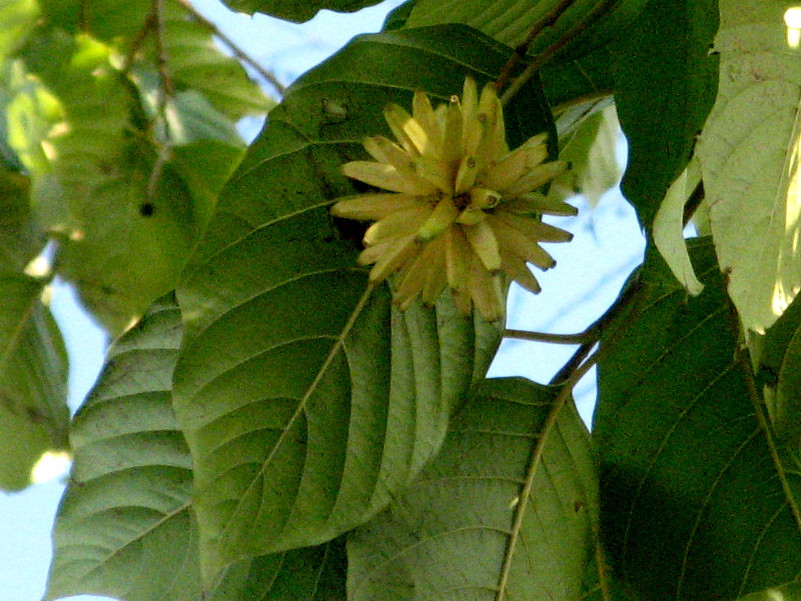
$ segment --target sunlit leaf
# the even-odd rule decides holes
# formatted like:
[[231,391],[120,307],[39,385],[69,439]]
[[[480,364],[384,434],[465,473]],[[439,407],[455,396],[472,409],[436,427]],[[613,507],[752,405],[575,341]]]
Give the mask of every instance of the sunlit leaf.
[[43,245],[42,241],[36,233],[36,227],[33,221],[29,204],[29,191],[30,181],[24,175],[0,168],[0,272],[22,272],[25,267],[40,251]]
[[36,0],[3,0],[0,4],[0,22],[2,26],[0,30],[0,63],[21,45],[34,26],[39,15],[39,9]]
[[[487,380],[454,418],[440,454],[405,491],[398,495],[384,512],[348,537],[349,572],[348,589],[350,601],[405,601],[435,599],[442,601],[491,601],[497,599],[544,599],[574,601],[579,594],[593,538],[591,522],[597,519],[595,468],[587,433],[571,403],[563,410],[553,431],[543,431],[556,391],[521,379]],[[537,457],[541,437],[547,437]]]
[[604,336],[599,371],[599,400],[593,432],[599,443],[601,467],[601,519],[603,540],[616,572],[647,600],[685,600],[732,599],[794,580],[801,569],[801,521],[798,511],[801,483],[797,468],[779,448],[782,464],[772,455],[770,439],[755,413],[756,391],[749,387],[750,362],[740,356],[723,284],[709,239],[691,244],[691,257],[705,288],[699,296],[688,299],[659,257],[653,252],[636,284],[641,294],[637,304]]
[[636,207],[641,225],[650,229],[655,214],[670,185],[683,170],[690,157],[693,147],[715,99],[718,77],[718,59],[708,52],[718,25],[717,0],[682,0],[675,2],[651,0],[637,19],[613,47],[613,73],[615,81],[615,99],[620,123],[629,143],[629,160],[622,184],[623,195]]
[[[345,160],[363,156],[359,143],[366,134],[388,134],[381,110],[390,101],[410,106],[413,90],[421,87],[441,99],[461,90],[465,72],[485,82],[503,66],[508,50],[467,28],[445,27],[359,37],[335,57],[299,80],[289,91],[222,194],[218,209],[178,289],[188,335],[175,376],[175,408],[196,463],[196,508],[200,524],[204,570],[207,578],[235,558],[323,542],[365,521],[388,503],[394,491],[408,483],[437,451],[444,436],[449,413],[473,381],[482,378],[499,338],[496,326],[458,315],[446,294],[433,312],[418,305],[403,315],[391,306],[388,290],[382,285],[362,305],[368,274],[355,264],[356,244],[341,238],[327,211],[333,198],[353,191],[338,169]],[[531,87],[524,103],[510,106],[510,138],[519,138],[547,128],[547,115],[537,108],[542,100]]]
[[48,309],[39,300],[43,286],[42,282],[27,276],[8,273],[0,275],[0,386],[0,490],[19,490],[30,484],[34,465],[45,451],[66,448],[69,413],[66,403],[67,357],[60,333]]
[[801,78],[801,49],[789,46],[788,30],[783,21],[784,11],[796,3],[721,0],[721,29],[715,40],[715,51],[720,54],[721,74],[718,98],[698,145],[711,227],[722,270],[729,271],[729,291],[747,327],[761,331],[769,327],[791,302],[801,286],[801,264],[798,247],[799,229],[799,198],[797,170],[799,141],[798,107],[801,100],[798,83]]

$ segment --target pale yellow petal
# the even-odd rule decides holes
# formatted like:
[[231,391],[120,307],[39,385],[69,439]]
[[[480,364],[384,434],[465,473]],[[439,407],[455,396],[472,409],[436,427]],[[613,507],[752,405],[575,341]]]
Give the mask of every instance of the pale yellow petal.
[[503,198],[503,205],[504,210],[520,214],[533,213],[561,216],[574,216],[579,212],[576,208],[566,203],[554,196],[550,196],[539,193],[528,193],[511,199]]
[[428,97],[422,90],[417,90],[414,95],[413,102],[413,117],[420,125],[426,133],[428,144],[425,151],[426,155],[437,155],[441,152],[440,144],[442,133],[439,122]]
[[499,193],[493,190],[479,187],[472,187],[470,193],[471,205],[479,209],[490,209],[496,207],[502,199]]
[[384,116],[391,130],[404,149],[414,157],[419,156],[425,152],[428,145],[428,137],[426,132],[419,122],[418,122],[401,107],[395,104],[391,104],[384,108]]
[[417,238],[418,242],[423,243],[428,242],[445,232],[454,222],[459,215],[459,209],[455,206],[451,197],[447,196],[442,199],[421,224],[417,232]]
[[419,252],[419,245],[415,242],[414,235],[396,240],[376,262],[370,273],[369,277],[371,282],[376,283],[383,281],[390,275],[401,268]]
[[500,319],[505,313],[505,304],[499,276],[488,271],[477,257],[473,256],[470,266],[469,293],[478,311],[485,320],[491,322]]
[[399,193],[421,196],[436,193],[437,189],[429,182],[422,178],[416,176],[412,177],[405,176],[398,172],[393,166],[369,161],[353,161],[343,165],[342,170],[345,175],[363,182],[375,187]]
[[446,250],[446,272],[448,284],[451,288],[458,290],[467,291],[469,280],[469,265],[472,252],[468,241],[464,233],[461,228],[451,228],[448,233],[446,240],[447,245]]
[[371,156],[379,162],[391,165],[402,175],[416,177],[414,161],[411,155],[405,150],[390,140],[383,136],[372,136],[365,139],[363,143],[364,147]]
[[393,213],[412,209],[422,203],[418,197],[395,193],[380,193],[378,194],[365,194],[342,198],[331,207],[331,214],[336,217],[358,220],[379,220]]
[[487,158],[488,163],[496,162],[509,152],[505,137],[503,110],[493,83],[489,83],[483,88],[479,101],[479,119],[483,121],[485,125],[479,152]]
[[510,186],[505,188],[499,187],[498,188],[502,195],[517,196],[536,190],[540,188],[567,169],[567,163],[560,161],[555,161],[537,166]]
[[473,251],[479,258],[486,269],[492,272],[499,270],[501,266],[501,260],[499,244],[491,226],[489,225],[488,220],[484,220],[472,226],[465,226],[462,228]]
[[459,313],[466,316],[471,314],[472,309],[472,301],[469,292],[456,289],[451,289],[451,294],[453,302]]
[[508,190],[517,182],[529,174],[549,156],[545,144],[538,145],[522,146],[509,153],[500,161],[489,168],[484,176],[480,181],[480,186],[496,190]]
[[541,288],[535,276],[532,274],[525,261],[518,257],[507,253],[502,253],[502,265],[501,270],[518,283],[522,287],[528,291],[537,294],[541,292]]
[[452,195],[454,190],[454,180],[453,169],[438,158],[426,155],[420,158],[416,163],[417,172],[419,176],[427,181],[433,186],[446,195]]
[[551,225],[545,223],[535,218],[516,215],[506,211],[500,210],[494,213],[495,217],[521,232],[528,238],[533,241],[550,242],[568,242],[574,237],[571,233]]
[[467,193],[472,188],[478,173],[478,162],[474,156],[470,155],[465,155],[460,161],[455,180],[454,193],[457,196]]
[[482,136],[483,130],[483,125],[478,119],[478,94],[476,82],[471,76],[465,79],[461,103],[463,124],[462,127],[462,144],[465,154],[475,154]]
[[427,273],[428,262],[424,256],[425,250],[411,260],[399,274],[397,280],[397,286],[393,292],[393,299],[401,311],[407,310],[419,295],[424,287]]
[[463,155],[462,140],[462,123],[461,108],[458,97],[453,96],[448,106],[445,116],[445,123],[443,141],[443,160],[449,165],[457,166]]
[[393,238],[404,236],[414,235],[433,211],[427,204],[419,204],[407,210],[392,213],[371,225],[365,232],[363,241],[366,246],[372,246]]
[[447,243],[446,237],[444,236],[431,242],[432,252],[424,286],[422,292],[422,300],[427,305],[433,305],[446,287],[448,283],[446,265]]
[[518,230],[508,225],[494,215],[490,215],[487,220],[494,232],[502,254],[511,254],[531,263],[544,270],[554,267],[555,261],[539,244],[531,240]]

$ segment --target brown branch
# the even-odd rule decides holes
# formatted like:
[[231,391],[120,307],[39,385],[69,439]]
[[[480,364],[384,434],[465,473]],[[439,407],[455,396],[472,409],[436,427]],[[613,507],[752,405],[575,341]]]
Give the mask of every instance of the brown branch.
[[503,337],[521,340],[543,342],[562,344],[581,344],[595,340],[590,332],[586,331],[574,334],[562,334],[535,332],[512,329],[505,329],[502,334]]
[[147,16],[142,26],[132,40],[131,47],[126,56],[121,71],[123,74],[127,74],[130,70],[135,60],[136,54],[138,52],[148,35],[156,25],[154,12],[152,10]]
[[538,20],[531,28],[523,42],[518,45],[502,69],[500,74],[495,84],[496,91],[500,91],[510,78],[513,70],[520,61],[524,59],[532,42],[543,30],[554,25],[556,22],[575,0],[562,0]]
[[514,79],[509,87],[500,98],[503,105],[507,104],[510,100],[520,89],[542,66],[548,62],[561,50],[568,44],[573,41],[590,26],[613,4],[616,0],[600,0],[589,12],[563,35],[537,55],[521,74]]
[[177,0],[192,16],[195,20],[208,30],[229,48],[236,58],[249,65],[282,96],[285,94],[286,88],[277,78],[275,75],[263,67],[253,58],[225,34],[220,30],[218,26],[209,20],[199,12],[194,7],[188,0]]

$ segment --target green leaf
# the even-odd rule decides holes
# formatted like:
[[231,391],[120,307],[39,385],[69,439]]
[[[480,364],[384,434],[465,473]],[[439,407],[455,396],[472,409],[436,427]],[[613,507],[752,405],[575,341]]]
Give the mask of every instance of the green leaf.
[[43,244],[36,231],[37,229],[32,219],[29,203],[29,193],[30,181],[24,175],[0,168],[0,273],[9,272],[21,273],[27,264],[41,251]]
[[[48,583],[47,600],[77,594],[99,594],[132,601],[246,601],[261,599],[275,601],[344,599],[344,542],[241,562],[228,569],[217,586],[202,598],[197,543],[197,527],[191,511],[191,458],[172,411],[170,385],[182,333],[180,314],[172,299],[165,297],[155,303],[144,319],[112,345],[102,374],[74,421],[71,438],[75,455],[70,485],[60,506],[55,527],[55,552]],[[322,590],[334,596],[324,598]]]
[[[561,0],[548,0],[531,3],[525,0],[417,0],[405,24],[406,28],[447,23],[461,23],[474,27],[508,46],[515,47],[524,42],[535,25],[550,16],[547,26],[543,27],[528,47],[528,56],[535,56],[565,36],[576,35],[572,31],[597,8],[598,3],[591,0],[580,0],[571,3],[557,15],[553,14]],[[624,0],[608,6],[577,39],[571,40],[571,52],[574,58],[602,45],[626,30],[626,26],[642,8],[646,0]]]
[[682,0],[675,2],[651,0],[637,19],[612,48],[614,60],[615,97],[619,119],[629,144],[629,160],[622,184],[623,195],[636,207],[641,225],[650,230],[655,214],[670,185],[683,170],[690,157],[695,141],[713,105],[718,81],[718,59],[708,52],[718,25],[718,0]]
[[597,518],[595,466],[586,430],[571,402],[562,410],[550,436],[544,429],[556,391],[521,379],[487,380],[454,418],[441,452],[412,485],[398,495],[384,512],[348,537],[349,570],[348,589],[350,601],[398,601],[432,599],[444,601],[511,599],[543,599],[575,601],[580,591],[593,537],[592,524]]
[[791,302],[801,286],[801,273],[797,244],[799,211],[797,185],[798,104],[801,99],[797,83],[801,74],[797,48],[788,47],[788,31],[783,21],[784,12],[793,2],[721,1],[721,29],[715,40],[715,51],[720,54],[721,78],[718,99],[701,136],[698,146],[711,227],[722,269],[729,272],[729,292],[747,327],[760,331],[769,327]]
[[66,352],[58,329],[49,311],[40,300],[44,283],[28,276],[7,273],[0,276],[0,404],[0,490],[16,490],[24,488],[31,483],[32,469],[45,451],[66,449],[69,413],[66,403],[68,366]]
[[688,299],[658,255],[652,253],[639,280],[638,304],[605,333],[599,367],[599,400],[593,432],[598,441],[601,464],[601,520],[603,540],[619,576],[635,588],[644,600],[685,600],[732,599],[793,580],[801,569],[801,523],[798,512],[801,484],[797,467],[784,458],[781,464],[774,460],[769,439],[755,414],[754,390],[749,391],[750,363],[739,358],[737,337],[732,331],[728,304],[710,240],[691,243],[691,257],[705,288],[699,296]]
[[300,2],[293,0],[225,0],[225,4],[233,11],[251,14],[258,12],[294,22],[304,22],[314,17],[318,11],[325,9],[340,12],[354,12],[366,7],[376,5],[382,0],[319,0]]
[[[421,87],[444,99],[461,89],[465,73],[476,73],[482,83],[500,71],[508,51],[469,29],[446,27],[363,36],[293,85],[223,192],[218,209],[177,290],[188,334],[175,375],[175,408],[195,460],[196,494],[205,578],[210,578],[223,566],[237,558],[323,542],[365,521],[388,503],[395,491],[407,484],[437,451],[444,437],[448,416],[472,382],[482,378],[498,342],[498,328],[479,319],[459,317],[446,294],[433,312],[418,305],[402,315],[392,307],[388,289],[383,285],[362,305],[368,274],[355,264],[356,245],[341,238],[327,211],[334,197],[353,191],[338,169],[346,159],[364,156],[356,144],[369,134],[388,133],[381,111],[389,101],[409,106],[414,89]],[[528,103],[510,107],[510,137],[531,136],[531,124],[547,116],[534,108],[539,100],[533,92]]]
[[621,174],[620,166],[617,160],[616,151],[620,129],[614,106],[608,106],[591,114],[585,119],[578,122],[575,131],[560,138],[560,160],[569,161],[571,168],[564,179],[571,184],[566,187],[562,178],[554,182],[561,188],[560,193],[567,197],[579,192],[593,205],[597,206],[601,196],[617,185]]

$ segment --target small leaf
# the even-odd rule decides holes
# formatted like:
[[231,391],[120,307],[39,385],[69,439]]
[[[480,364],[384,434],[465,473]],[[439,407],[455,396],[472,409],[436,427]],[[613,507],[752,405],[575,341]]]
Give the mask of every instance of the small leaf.
[[797,83],[801,73],[798,48],[788,47],[787,30],[783,21],[784,11],[795,3],[728,0],[721,0],[721,29],[715,40],[715,52],[720,54],[721,76],[718,98],[698,145],[711,226],[721,268],[729,273],[729,293],[747,327],[761,332],[771,325],[790,303],[801,287],[801,266],[797,242],[799,234],[799,204],[797,174],[799,131],[798,108],[801,97]]
[[[464,600],[525,599],[575,600],[579,594],[592,542],[592,523],[596,518],[596,482],[588,435],[572,404],[564,408],[551,434],[543,431],[556,391],[521,379],[486,380],[455,417],[440,454],[380,515],[348,536],[349,569],[348,588],[350,601]],[[548,436],[538,458],[540,437]]]
[[636,207],[640,222],[647,229],[651,228],[654,216],[669,187],[686,166],[699,133],[714,102],[718,76],[718,56],[710,55],[709,49],[718,25],[717,0],[682,0],[675,2],[651,0],[637,19],[612,48],[616,106],[621,125],[629,144],[629,160],[622,184],[623,195]]
[[39,301],[44,284],[36,279],[19,274],[0,274],[0,392],[0,479],[0,490],[20,490],[31,483],[32,469],[44,452],[66,448],[69,414],[66,402],[68,362],[66,352],[59,330],[48,309]]
[[701,176],[697,160],[692,160],[684,171],[669,188],[663,201],[654,219],[653,230],[653,238],[655,244],[678,280],[691,295],[697,295],[703,290],[703,285],[695,274],[691,263],[683,233],[684,226],[683,222],[684,208],[687,200],[700,182]]
[[639,300],[633,309],[605,332],[599,366],[599,399],[593,432],[598,441],[601,464],[601,531],[610,562],[618,575],[647,600],[685,600],[732,599],[795,579],[801,569],[801,521],[798,510],[801,495],[801,479],[795,466],[781,451],[782,464],[771,454],[772,437],[761,428],[748,382],[750,363],[740,359],[723,285],[710,240],[695,241],[690,245],[690,254],[705,289],[698,297],[687,298],[657,253],[650,254],[639,280]]

